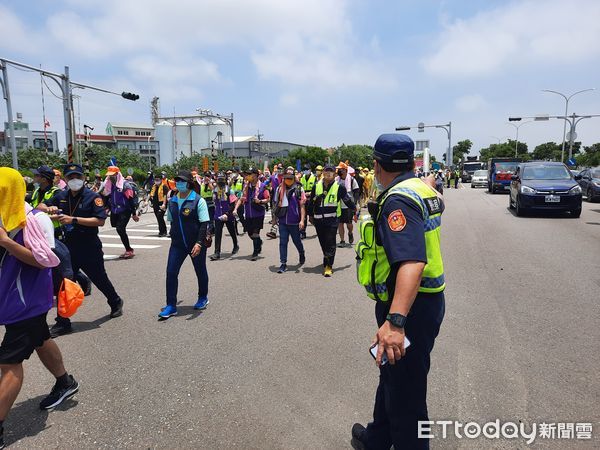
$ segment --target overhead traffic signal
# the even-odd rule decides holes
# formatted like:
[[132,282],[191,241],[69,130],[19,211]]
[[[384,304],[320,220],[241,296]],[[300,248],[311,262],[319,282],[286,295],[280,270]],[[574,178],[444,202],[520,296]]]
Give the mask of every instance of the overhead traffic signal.
[[124,98],[130,100],[135,101],[139,99],[139,95],[128,92],[124,92],[120,95]]
[[520,117],[509,117],[509,119],[507,120],[512,121],[520,121],[523,119]]

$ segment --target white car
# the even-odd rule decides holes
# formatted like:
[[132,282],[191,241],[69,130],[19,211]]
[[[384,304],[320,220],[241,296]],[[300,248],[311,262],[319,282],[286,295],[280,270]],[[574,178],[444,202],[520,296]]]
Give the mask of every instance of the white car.
[[487,188],[488,186],[488,174],[487,170],[478,170],[474,172],[474,173],[471,180],[471,188],[479,187],[483,187]]

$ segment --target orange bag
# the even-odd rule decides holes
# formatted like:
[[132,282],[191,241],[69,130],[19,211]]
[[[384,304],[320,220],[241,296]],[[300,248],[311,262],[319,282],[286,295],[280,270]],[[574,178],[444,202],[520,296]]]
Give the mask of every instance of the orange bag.
[[67,278],[64,278],[58,293],[58,300],[57,304],[58,314],[62,317],[68,318],[74,315],[82,303],[84,298],[84,293],[81,287],[78,283],[74,282]]

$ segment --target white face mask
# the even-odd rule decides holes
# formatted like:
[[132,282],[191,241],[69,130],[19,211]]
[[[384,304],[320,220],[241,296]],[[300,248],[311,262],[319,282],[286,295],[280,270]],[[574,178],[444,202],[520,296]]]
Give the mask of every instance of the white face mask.
[[83,188],[84,182],[82,179],[70,179],[67,184],[68,186],[71,191],[78,191]]
[[385,190],[385,186],[379,182],[378,178],[376,173],[375,172],[374,179],[376,187],[376,189],[380,192],[384,191]]
[[36,182],[33,183],[34,189],[38,189],[40,186],[40,184]]

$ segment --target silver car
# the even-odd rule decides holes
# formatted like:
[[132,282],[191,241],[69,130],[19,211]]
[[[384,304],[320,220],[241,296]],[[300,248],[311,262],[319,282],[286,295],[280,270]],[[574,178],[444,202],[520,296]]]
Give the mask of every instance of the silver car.
[[471,188],[482,187],[488,188],[488,174],[487,170],[478,170],[476,171],[475,171],[472,177],[471,184]]

